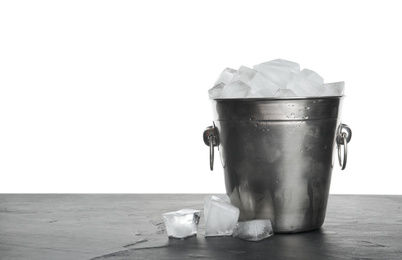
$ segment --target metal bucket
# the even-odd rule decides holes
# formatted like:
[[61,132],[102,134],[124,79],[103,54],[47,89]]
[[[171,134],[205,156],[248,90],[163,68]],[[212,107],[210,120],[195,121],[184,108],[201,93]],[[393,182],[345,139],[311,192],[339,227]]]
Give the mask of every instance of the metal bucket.
[[351,129],[346,125],[341,123],[340,117],[343,97],[318,97],[316,98],[256,99],[222,99],[212,100],[212,104],[214,116],[214,125],[207,128],[204,132],[204,143],[210,147],[210,157],[211,171],[213,168],[214,146],[218,146],[221,160],[224,170],[226,191],[233,205],[240,209],[240,215],[239,220],[262,219],[270,219],[273,225],[274,231],[278,233],[292,233],[313,230],[322,226],[325,216],[330,186],[332,170],[334,165],[333,152],[337,145],[340,166],[344,169],[347,161],[347,144],[351,138]]

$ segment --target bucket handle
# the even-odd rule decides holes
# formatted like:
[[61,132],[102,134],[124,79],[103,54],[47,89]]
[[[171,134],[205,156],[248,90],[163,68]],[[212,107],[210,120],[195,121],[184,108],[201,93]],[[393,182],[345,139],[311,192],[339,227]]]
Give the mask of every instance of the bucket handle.
[[218,137],[215,125],[214,123],[213,126],[208,126],[204,131],[203,136],[204,142],[210,149],[210,170],[213,171],[214,159],[214,146],[217,146],[218,144]]
[[[338,134],[336,138],[337,145],[338,151],[338,155],[339,163],[341,167],[341,170],[344,170],[346,166],[347,160],[347,154],[348,150],[347,145],[350,141],[352,136],[352,132],[350,128],[345,124],[341,124],[338,129]],[[342,158],[342,154],[341,147],[343,144],[343,161]]]

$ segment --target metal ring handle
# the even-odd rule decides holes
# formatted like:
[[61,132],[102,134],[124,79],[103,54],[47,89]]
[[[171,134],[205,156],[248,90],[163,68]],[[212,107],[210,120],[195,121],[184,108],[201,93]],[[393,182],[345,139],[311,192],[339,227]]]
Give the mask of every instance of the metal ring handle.
[[346,139],[347,143],[349,143],[351,139],[352,135],[352,132],[348,125],[344,124],[341,124],[338,129],[337,143],[344,144],[344,141],[342,137],[342,133],[345,132],[346,132]]
[[214,159],[214,137],[212,134],[208,136],[208,140],[210,149],[210,170],[213,171]]
[[210,126],[206,128],[203,134],[203,138],[205,145],[209,146],[210,154],[210,170],[213,171],[214,157],[214,147],[219,145],[219,142],[218,133],[214,123],[213,122],[213,126]]
[[341,167],[341,170],[344,170],[346,166],[347,162],[347,150],[348,152],[347,145],[347,138],[348,134],[344,132],[342,132],[341,136],[344,148],[344,151],[343,162],[342,164],[341,147],[341,142],[338,142],[338,155],[339,163]]
[[[347,145],[350,141],[352,136],[352,132],[348,125],[344,124],[340,124],[337,131],[338,133],[336,139],[337,146],[338,150],[338,154],[339,164],[340,165],[342,170],[344,170],[346,166],[347,160],[347,154],[348,150]],[[343,161],[342,159],[342,155],[341,146],[344,145],[343,152]]]

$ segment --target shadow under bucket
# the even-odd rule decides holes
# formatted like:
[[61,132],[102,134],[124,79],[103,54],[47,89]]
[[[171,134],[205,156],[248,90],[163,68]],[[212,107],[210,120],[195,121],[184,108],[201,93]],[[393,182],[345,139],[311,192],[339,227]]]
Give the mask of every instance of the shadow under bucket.
[[351,137],[351,130],[345,125],[340,120],[343,97],[334,97],[270,99],[266,98],[256,99],[221,99],[211,100],[214,117],[214,126],[208,127],[204,132],[204,141],[210,148],[210,162],[212,171],[214,146],[218,146],[219,153],[224,170],[226,191],[232,204],[240,209],[239,221],[255,219],[271,219],[275,233],[292,233],[313,230],[321,227],[324,222],[334,161],[333,157],[334,149],[338,145],[338,156],[342,169],[346,166],[347,152],[347,145]]

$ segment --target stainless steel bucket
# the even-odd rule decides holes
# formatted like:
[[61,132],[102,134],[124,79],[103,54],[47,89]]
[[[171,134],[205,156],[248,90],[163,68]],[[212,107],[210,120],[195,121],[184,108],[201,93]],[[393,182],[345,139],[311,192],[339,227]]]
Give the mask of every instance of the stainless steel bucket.
[[317,98],[257,99],[222,99],[212,100],[212,104],[214,116],[214,126],[208,127],[204,132],[204,143],[210,147],[210,157],[211,171],[213,167],[214,146],[218,146],[219,153],[224,170],[226,190],[232,204],[240,209],[240,220],[261,219],[267,218],[271,220],[275,233],[292,233],[313,230],[322,226],[325,216],[333,166],[333,152],[337,145],[340,166],[344,169],[347,161],[347,144],[351,138],[351,131],[349,127],[341,123],[340,117],[343,97],[319,97]]

